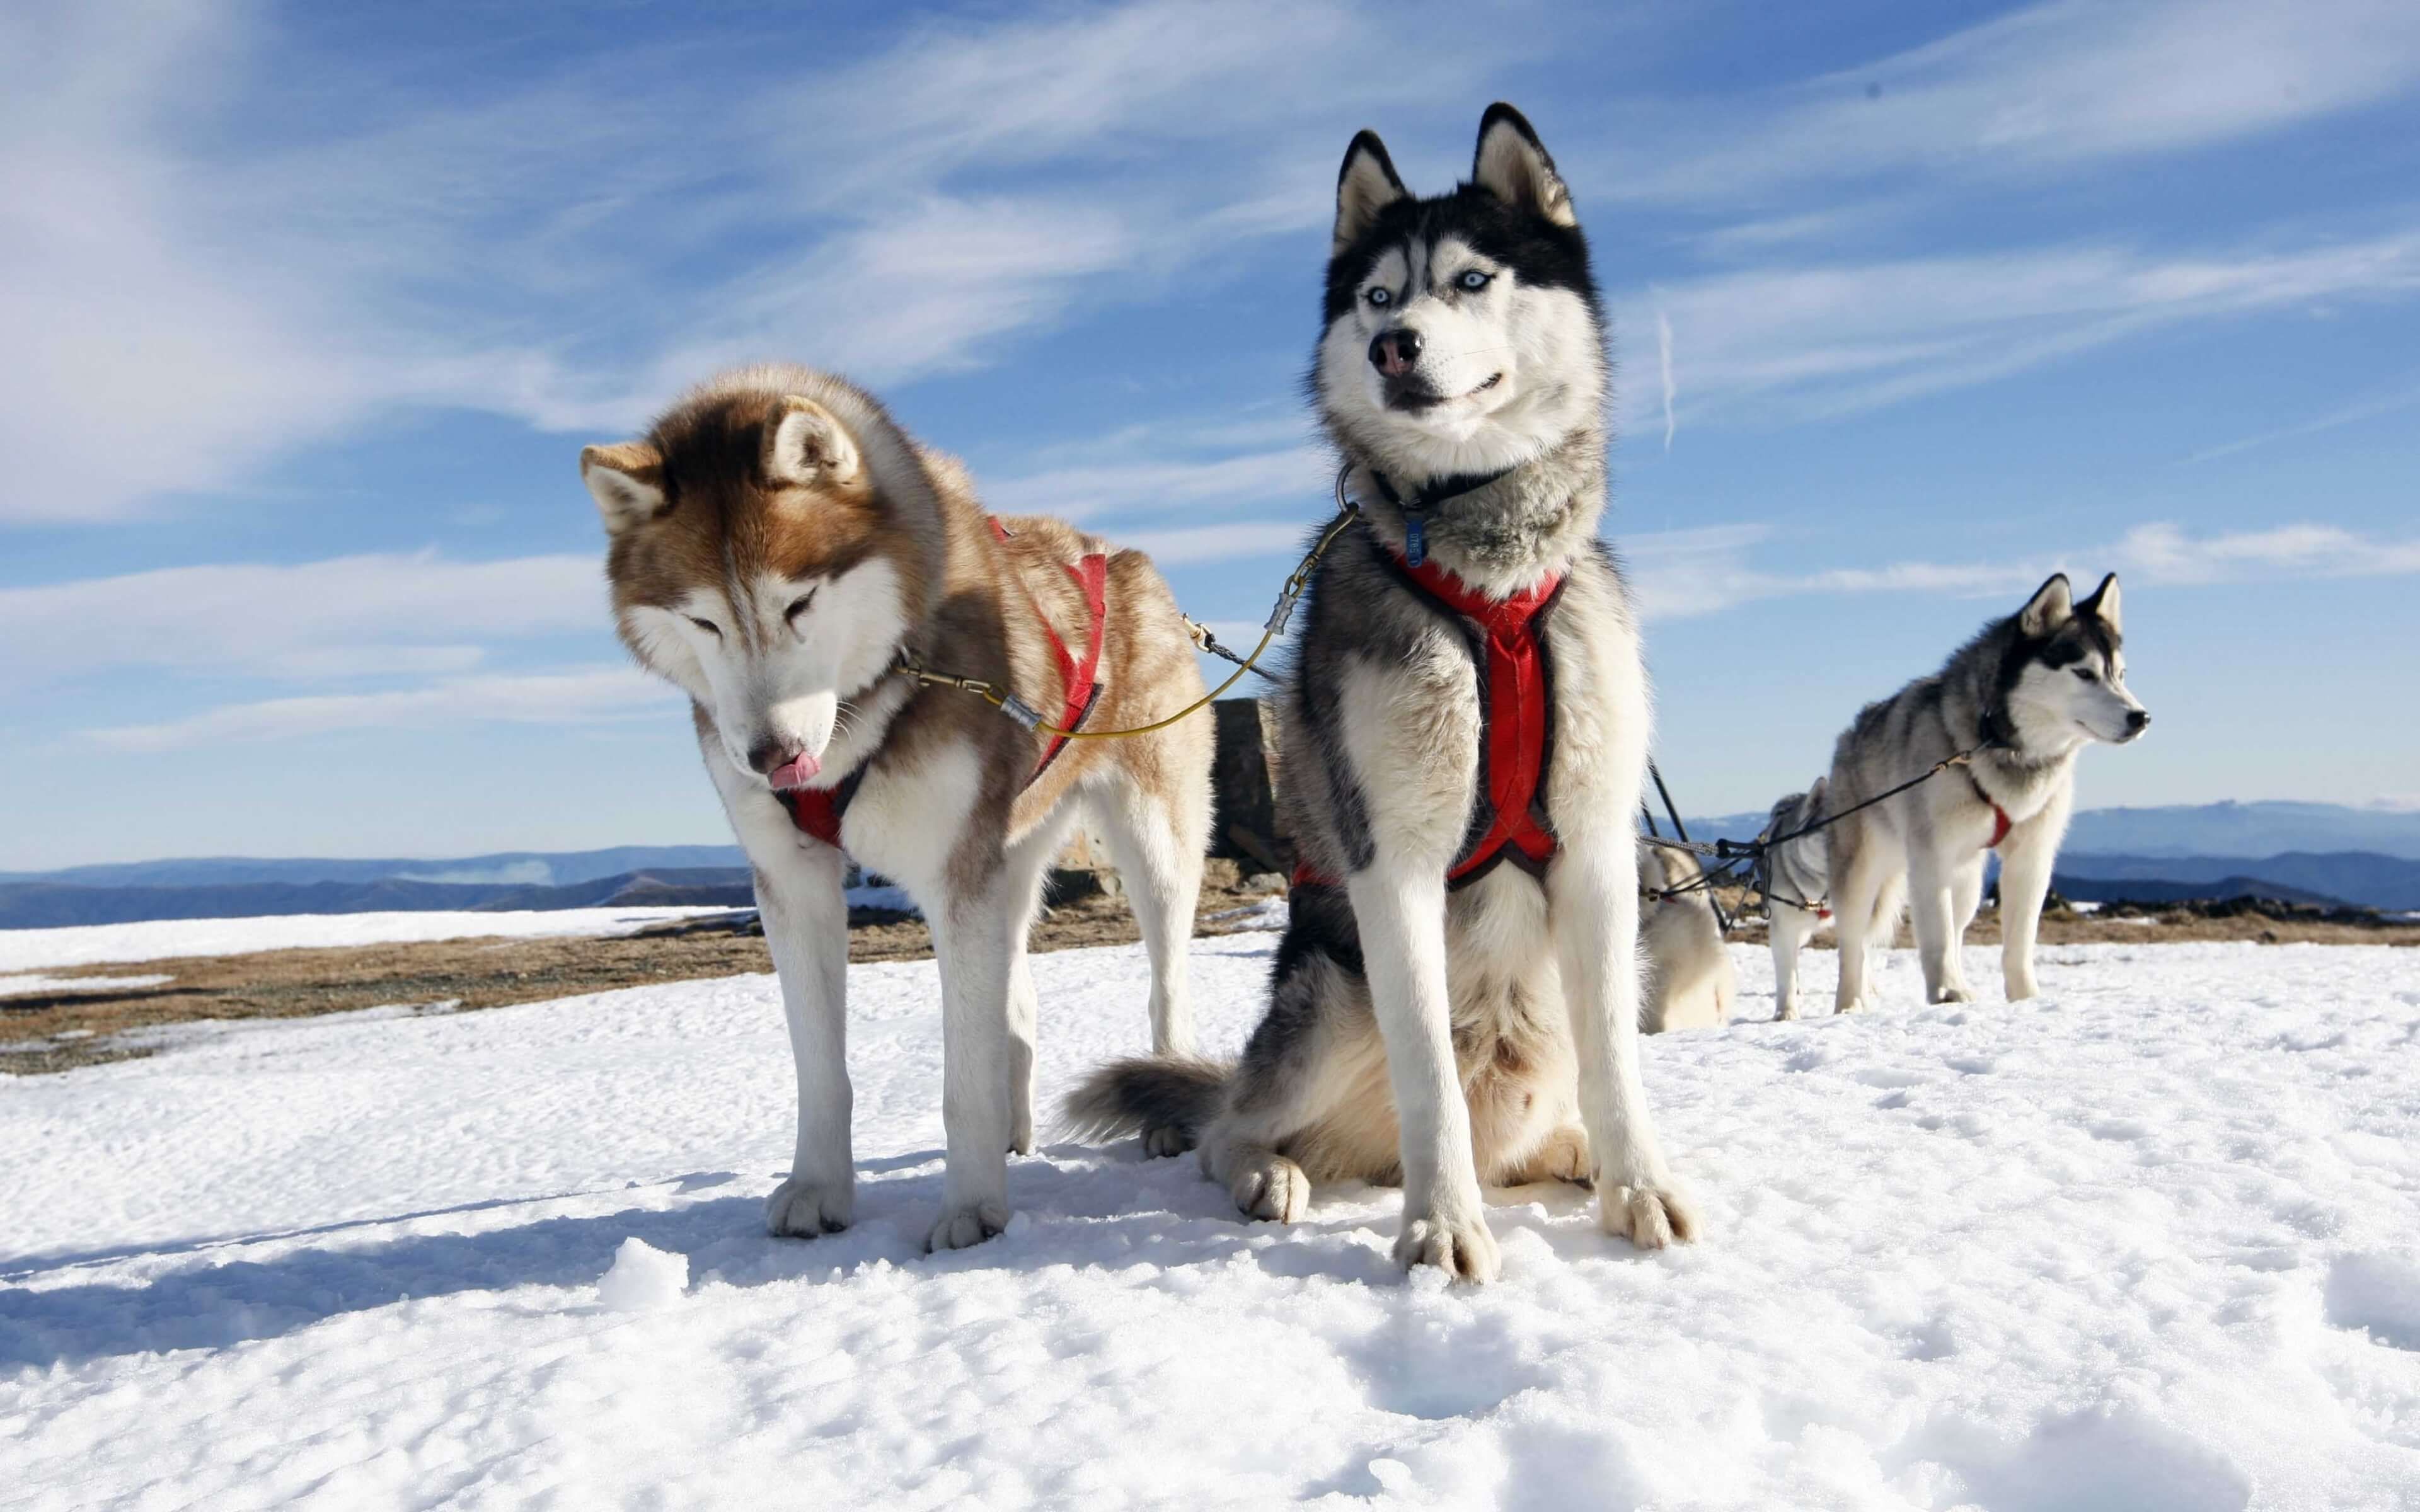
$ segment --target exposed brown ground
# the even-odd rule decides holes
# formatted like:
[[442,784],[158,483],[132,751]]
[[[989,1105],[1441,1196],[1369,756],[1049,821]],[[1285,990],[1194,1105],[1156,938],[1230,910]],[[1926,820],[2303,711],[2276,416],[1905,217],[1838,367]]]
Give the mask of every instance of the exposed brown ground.
[[[396,1005],[451,1005],[457,1011],[499,1007],[649,983],[768,972],[772,964],[762,937],[667,930],[621,937],[480,938],[372,946],[319,948],[39,969],[49,979],[169,977],[155,986],[54,990],[0,997],[0,1074],[54,1072],[153,1053],[150,1048],[112,1039],[122,1032],[183,1022],[298,1017]],[[1031,938],[1036,951],[1139,941],[1140,933],[1123,898],[1094,893],[1050,908]],[[851,932],[851,960],[862,962],[922,959],[931,954],[929,931],[918,918],[862,914]],[[1266,894],[1244,892],[1233,862],[1212,861],[1197,917],[1202,933],[1221,933],[1227,926],[1213,916],[1250,905]]]
[[[54,979],[169,977],[155,986],[51,990],[0,999],[0,1072],[52,1072],[153,1052],[112,1038],[125,1031],[184,1022],[295,1017],[396,1005],[484,1009],[650,983],[770,971],[764,941],[723,932],[665,930],[629,936],[527,939],[484,938],[376,946],[307,949],[43,969],[39,974]],[[2231,940],[2420,946],[2420,924],[2369,925],[2247,914],[2215,918],[2179,907],[2149,916],[2149,922],[2055,911],[2045,916],[2040,935],[2045,944]],[[1031,947],[1037,951],[1134,942],[1140,937],[1124,899],[1095,893],[1055,906],[1037,925]],[[920,919],[867,917],[851,930],[851,959],[861,962],[921,959],[931,954],[929,933]],[[1213,861],[1197,918],[1202,933],[1232,928],[1215,916],[1249,906],[1265,894],[1245,892],[1233,862]],[[1998,918],[1987,909],[1968,933],[1969,945],[1998,942]],[[1762,943],[1763,926],[1748,920],[1732,936],[1743,943]]]

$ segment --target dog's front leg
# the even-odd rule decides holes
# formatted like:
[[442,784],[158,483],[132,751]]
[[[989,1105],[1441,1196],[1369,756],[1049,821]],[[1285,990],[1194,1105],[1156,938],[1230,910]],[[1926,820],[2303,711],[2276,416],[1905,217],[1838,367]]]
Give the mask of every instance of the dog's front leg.
[[2004,982],[2008,999],[2013,1002],[2037,996],[2034,959],[2040,918],[2052,880],[2057,849],[2067,825],[2072,798],[2071,790],[2059,794],[2042,812],[2013,827],[1999,848],[2001,866],[1999,883]]
[[778,841],[779,860],[755,867],[755,894],[782,992],[799,1092],[797,1136],[791,1171],[767,1202],[767,1225],[773,1235],[812,1237],[846,1228],[853,1213],[852,1094],[845,1060],[846,969],[848,940],[843,856],[832,847],[783,835]]
[[1694,1238],[1698,1221],[1660,1152],[1645,1097],[1639,1064],[1638,895],[1636,847],[1628,834],[1608,825],[1604,831],[1566,838],[1564,850],[1547,875],[1550,919],[1577,1063],[1582,1117],[1594,1155],[1601,1227],[1646,1250]]
[[934,923],[935,947],[941,977],[944,1052],[943,1114],[946,1163],[942,1213],[928,1236],[928,1250],[966,1248],[1000,1233],[1007,1225],[1006,1170],[1012,1134],[1009,1030],[1013,909],[1001,879],[996,877],[983,888],[952,901]]
[[1377,863],[1352,877],[1347,886],[1362,941],[1370,992],[1383,1040],[1398,1117],[1404,1180],[1404,1216],[1395,1249],[1399,1265],[1435,1264],[1457,1278],[1488,1282],[1500,1273],[1499,1251],[1486,1225],[1473,1152],[1468,1114],[1452,1043],[1444,935],[1446,892],[1442,867],[1425,863],[1391,863],[1383,854]]

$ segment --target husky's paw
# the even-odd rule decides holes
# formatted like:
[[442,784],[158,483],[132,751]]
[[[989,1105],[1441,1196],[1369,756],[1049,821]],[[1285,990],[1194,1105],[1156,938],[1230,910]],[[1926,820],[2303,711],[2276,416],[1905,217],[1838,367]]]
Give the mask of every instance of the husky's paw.
[[1576,1125],[1566,1125],[1548,1134],[1535,1154],[1520,1168],[1515,1184],[1544,1181],[1559,1181],[1585,1186],[1592,1185],[1593,1164],[1590,1148],[1584,1129]]
[[1248,1217],[1290,1224],[1298,1221],[1307,1209],[1311,1183],[1297,1164],[1285,1156],[1272,1152],[1247,1162],[1232,1182],[1230,1191],[1239,1210]]
[[1930,1001],[1933,1004],[1970,1003],[1975,1001],[1975,994],[1962,982],[1949,982],[1942,985],[1930,995]]
[[2021,974],[2009,973],[2006,980],[2006,996],[2009,1001],[2015,1002],[2030,999],[2038,995],[2038,985],[2032,973],[2028,970]]
[[1010,1214],[1004,1203],[987,1201],[946,1211],[928,1234],[926,1248],[929,1253],[969,1248],[997,1236],[1006,1227]]
[[849,1226],[853,1211],[853,1184],[825,1184],[793,1176],[783,1180],[768,1199],[765,1216],[768,1231],[774,1236],[811,1238],[842,1231]]
[[1142,1129],[1141,1141],[1146,1156],[1150,1158],[1172,1157],[1194,1148],[1195,1140],[1186,1130],[1173,1126],[1154,1126]]
[[1031,1155],[1035,1148],[1034,1134],[1030,1118],[1013,1128],[1007,1149],[1008,1153],[1020,1156]]
[[1394,1248],[1397,1264],[1407,1271],[1417,1265],[1434,1265],[1454,1280],[1481,1283],[1493,1282],[1500,1273],[1500,1252],[1483,1218],[1475,1214],[1466,1219],[1433,1213],[1416,1217],[1407,1214]]
[[1835,1011],[1836,1014],[1843,1015],[1862,1012],[1866,1011],[1868,1005],[1862,997],[1839,1001],[1836,1000]]
[[1777,1001],[1774,1017],[1774,1022],[1786,1022],[1794,1020],[1798,1015],[1797,1004],[1794,999]]
[[1600,1223],[1606,1233],[1627,1238],[1640,1250],[1657,1250],[1676,1242],[1689,1242],[1698,1236],[1699,1226],[1694,1210],[1669,1178],[1659,1185],[1606,1185],[1600,1190]]

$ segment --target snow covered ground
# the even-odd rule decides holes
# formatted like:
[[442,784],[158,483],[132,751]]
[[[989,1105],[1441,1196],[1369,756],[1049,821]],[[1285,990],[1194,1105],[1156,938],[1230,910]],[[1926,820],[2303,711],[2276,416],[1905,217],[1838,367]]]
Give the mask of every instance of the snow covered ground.
[[[1059,1506],[1984,1507],[1994,1511],[2420,1506],[2420,950],[2149,943],[2047,949],[2040,1002],[1919,1009],[1912,961],[1894,958],[1877,1013],[1651,1040],[1647,1078],[1666,1138],[1707,1220],[1700,1244],[1646,1257],[1597,1232],[1582,1193],[1543,1186],[1493,1195],[1506,1278],[1485,1290],[1400,1280],[1388,1261],[1394,1193],[1334,1189],[1294,1228],[1243,1223],[1191,1163],[1063,1145],[1014,1165],[1011,1231],[978,1249],[928,1258],[918,1247],[940,1192],[938,1009],[930,962],[853,971],[860,1225],[814,1243],[765,1238],[758,1212],[789,1151],[790,1079],[770,979],[684,983],[450,1017],[285,1021],[144,1060],[0,1085],[0,1502],[31,1506]],[[1139,953],[1112,949],[1038,956],[1047,1088],[1146,1039]],[[1202,940],[1196,980],[1211,1041],[1240,1042],[1273,935]],[[1740,950],[1747,1013],[1770,1011],[1764,952]]]
[[730,911],[712,907],[609,907],[603,908],[506,912],[444,911],[272,916],[254,918],[149,921],[117,924],[0,931],[0,972],[296,948],[394,944],[487,936],[529,937],[624,934],[665,919]]

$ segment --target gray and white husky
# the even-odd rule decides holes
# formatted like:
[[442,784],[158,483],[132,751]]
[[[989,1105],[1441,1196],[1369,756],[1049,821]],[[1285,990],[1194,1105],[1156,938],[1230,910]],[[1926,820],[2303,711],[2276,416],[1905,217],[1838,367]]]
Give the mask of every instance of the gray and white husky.
[[1331,548],[1311,585],[1295,668],[1278,702],[1282,807],[1301,860],[1264,1017],[1234,1068],[1160,1057],[1105,1068],[1070,1099],[1070,1116],[1094,1134],[1172,1125],[1199,1134],[1203,1165],[1249,1215],[1297,1220],[1315,1182],[1354,1180],[1404,1186],[1397,1259],[1479,1281],[1497,1274],[1499,1255],[1484,1217],[1481,1183],[1594,1180],[1604,1228],[1649,1248],[1691,1236],[1696,1221],[1657,1145],[1639,1073],[1638,872],[1633,827],[1651,729],[1631,597],[1595,532],[1606,500],[1606,341],[1587,248],[1565,184],[1525,118],[1500,102],[1482,116],[1470,181],[1439,197],[1412,196],[1374,133],[1357,135],[1343,160],[1311,392],[1364,512],[1364,527]]
[[[1850,1011],[1865,1005],[1868,944],[1886,944],[1903,899],[1910,911],[1929,1002],[1972,1001],[1958,948],[1979,903],[1987,851],[1999,852],[2004,988],[2012,1002],[2036,995],[2032,952],[2055,857],[2071,815],[2075,760],[2087,742],[2127,743],[2142,734],[2151,717],[2126,686],[2118,580],[2113,573],[2079,602],[2063,573],[2046,580],[2017,613],[1988,625],[1932,674],[1864,709],[1837,743],[1826,801],[1842,818],[1825,831],[1839,959],[1837,1010]],[[1971,749],[1972,760],[1855,814],[1845,812],[1939,762]]]
[[1758,839],[1768,846],[1758,855],[1757,887],[1767,903],[1769,942],[1776,973],[1776,1019],[1788,1020],[1797,1016],[1796,960],[1807,941],[1830,924],[1828,844],[1822,830],[1774,846],[1774,838],[1789,836],[1820,824],[1824,813],[1829,779],[1820,777],[1807,792],[1790,795],[1776,802]]

